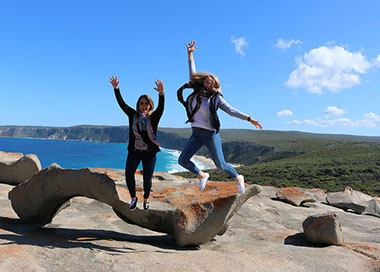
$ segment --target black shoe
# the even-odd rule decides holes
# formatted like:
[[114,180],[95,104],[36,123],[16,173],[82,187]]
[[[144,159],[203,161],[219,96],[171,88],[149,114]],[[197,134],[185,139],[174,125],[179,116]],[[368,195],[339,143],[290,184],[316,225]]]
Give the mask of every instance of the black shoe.
[[150,207],[150,203],[148,202],[145,203],[145,201],[143,205],[144,209],[144,210],[148,210]]
[[136,196],[136,200],[134,200],[132,199],[129,207],[130,209],[130,211],[134,211],[135,210],[137,206],[138,199]]

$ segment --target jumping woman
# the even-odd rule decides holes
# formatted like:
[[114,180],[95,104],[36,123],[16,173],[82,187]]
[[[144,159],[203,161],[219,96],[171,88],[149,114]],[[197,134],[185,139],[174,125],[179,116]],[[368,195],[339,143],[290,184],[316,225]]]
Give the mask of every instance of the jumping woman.
[[[220,124],[217,111],[220,108],[228,114],[239,119],[246,120],[251,123],[257,128],[262,129],[261,124],[247,115],[229,105],[223,97],[219,80],[214,74],[208,73],[197,73],[193,56],[193,52],[197,49],[193,40],[188,44],[186,44],[188,55],[188,60],[190,77],[190,81],[182,86],[177,92],[177,98],[185,107],[188,119],[186,123],[191,121],[192,130],[192,134],[184,148],[178,160],[179,164],[200,177],[199,191],[203,191],[210,174],[201,171],[190,159],[204,144],[209,150],[213,160],[217,168],[225,172],[230,176],[235,179],[239,193],[245,192],[244,178],[242,175],[238,175],[236,171],[232,166],[225,162],[222,148],[221,139],[219,134]],[[185,102],[182,95],[184,88],[191,88],[195,90],[187,97]]]
[[135,171],[142,160],[143,172],[143,177],[144,199],[143,206],[144,210],[148,210],[150,206],[149,201],[149,197],[152,184],[152,177],[156,162],[156,153],[160,151],[159,144],[156,140],[157,127],[164,110],[164,84],[159,80],[155,81],[156,86],[155,90],[159,93],[159,101],[157,109],[154,111],[154,104],[151,98],[145,94],[140,96],[137,102],[135,110],[125,103],[122,97],[118,86],[119,82],[117,77],[113,76],[109,80],[113,87],[118,104],[128,117],[129,119],[129,137],[128,154],[126,164],[125,173],[126,181],[129,192],[131,198],[131,202],[129,207],[131,211],[136,210],[138,199],[136,195]]

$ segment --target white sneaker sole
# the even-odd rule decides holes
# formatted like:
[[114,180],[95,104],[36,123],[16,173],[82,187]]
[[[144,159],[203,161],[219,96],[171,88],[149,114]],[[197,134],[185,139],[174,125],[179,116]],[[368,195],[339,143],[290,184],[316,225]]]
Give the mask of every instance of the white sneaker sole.
[[238,191],[241,195],[242,194],[246,191],[245,190],[244,177],[241,175],[239,175],[238,178],[237,185]]
[[201,179],[200,178],[199,191],[203,191],[206,186],[207,181],[209,177],[209,174],[207,173],[205,173],[206,177]]

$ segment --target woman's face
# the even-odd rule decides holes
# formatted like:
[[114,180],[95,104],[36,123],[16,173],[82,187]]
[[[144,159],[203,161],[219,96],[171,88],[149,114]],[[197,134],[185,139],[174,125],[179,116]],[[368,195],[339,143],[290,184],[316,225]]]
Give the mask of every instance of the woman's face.
[[213,88],[215,84],[215,80],[212,77],[208,76],[205,80],[203,84],[206,89],[211,89]]
[[139,109],[141,113],[145,114],[150,111],[150,106],[149,101],[145,98],[141,98],[139,102]]

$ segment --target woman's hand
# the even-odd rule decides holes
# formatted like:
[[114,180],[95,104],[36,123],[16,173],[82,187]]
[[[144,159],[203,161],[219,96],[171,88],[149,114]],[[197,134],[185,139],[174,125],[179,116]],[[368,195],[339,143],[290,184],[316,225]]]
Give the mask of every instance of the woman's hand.
[[155,90],[159,92],[160,95],[164,95],[164,86],[161,80],[157,80],[155,81],[156,87],[155,89],[154,87]]
[[245,120],[249,120],[249,122],[253,124],[256,128],[261,129],[262,129],[262,125],[258,122],[260,121],[257,121],[249,117]]
[[195,41],[191,41],[187,44],[186,44],[188,55],[188,57],[191,61],[193,58],[193,52],[199,47],[195,47]]
[[117,89],[118,87],[119,82],[117,76],[112,76],[109,80],[110,83],[112,84],[113,88]]

